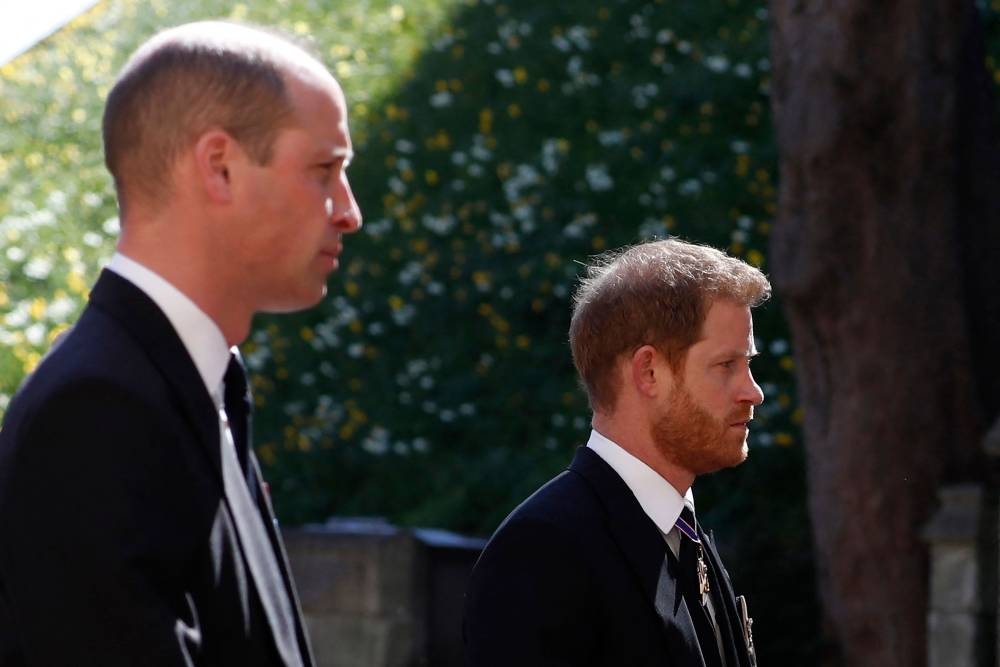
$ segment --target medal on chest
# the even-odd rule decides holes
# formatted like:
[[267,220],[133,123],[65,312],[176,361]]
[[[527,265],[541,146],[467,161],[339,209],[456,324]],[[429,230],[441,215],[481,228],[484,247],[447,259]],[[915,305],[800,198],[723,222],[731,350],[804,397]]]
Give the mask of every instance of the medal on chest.
[[698,555],[696,564],[700,598],[702,606],[707,606],[709,600],[710,588],[707,565],[704,559],[704,552],[702,547],[699,543],[698,548]]

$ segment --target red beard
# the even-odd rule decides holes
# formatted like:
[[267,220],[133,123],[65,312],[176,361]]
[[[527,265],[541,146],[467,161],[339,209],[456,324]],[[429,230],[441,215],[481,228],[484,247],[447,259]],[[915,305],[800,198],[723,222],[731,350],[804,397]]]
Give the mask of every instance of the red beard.
[[677,394],[651,426],[653,441],[658,451],[667,461],[680,467],[697,476],[737,465],[744,461],[748,454],[745,429],[732,428],[732,424],[749,421],[752,417],[752,406],[735,410],[723,420],[718,420],[695,402],[682,384],[676,388]]

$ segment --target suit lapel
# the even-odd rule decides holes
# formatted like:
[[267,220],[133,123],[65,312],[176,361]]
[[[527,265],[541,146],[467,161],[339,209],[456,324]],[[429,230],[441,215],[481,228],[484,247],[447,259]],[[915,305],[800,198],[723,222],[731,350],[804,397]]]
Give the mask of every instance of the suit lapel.
[[735,595],[731,582],[710,536],[700,530],[700,534],[709,563],[710,572],[712,576],[711,584],[716,587],[718,594],[714,596],[717,601],[716,614],[716,620],[723,637],[723,643],[727,651],[727,664],[734,666],[750,665],[749,659],[743,637],[741,624],[736,608]]
[[586,447],[580,447],[568,469],[583,477],[601,500],[607,515],[606,524],[650,605],[661,619],[672,656],[686,656],[679,664],[703,665],[694,624],[679,591],[674,559],[666,557],[667,546],[660,531],[644,512],[630,489],[612,468],[592,450]]
[[218,445],[218,417],[214,409],[212,400],[194,363],[168,318],[147,295],[129,281],[109,270],[103,270],[90,295],[90,306],[113,318],[135,339],[171,389],[171,399],[203,446],[203,451],[209,459],[221,485],[222,481],[221,462]]

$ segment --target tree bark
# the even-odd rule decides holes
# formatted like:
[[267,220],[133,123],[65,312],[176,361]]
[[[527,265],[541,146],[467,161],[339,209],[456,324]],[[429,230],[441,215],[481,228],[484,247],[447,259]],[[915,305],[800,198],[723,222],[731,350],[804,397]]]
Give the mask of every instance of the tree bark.
[[[775,0],[771,3],[772,101],[780,159],[780,202],[772,239],[770,267],[792,331],[805,436],[820,595],[838,659],[853,667],[912,667],[926,664],[927,553],[919,532],[933,510],[937,486],[943,481],[977,479],[982,459],[980,441],[997,396],[976,366],[976,348],[998,332],[998,301],[981,282],[996,270],[983,262],[1000,249],[996,223],[998,180],[990,188],[981,174],[969,176],[977,168],[996,175],[996,158],[990,97],[969,98],[985,84],[983,59],[970,61],[968,37],[977,17],[971,3],[940,0],[905,2]],[[986,366],[997,369],[994,349]],[[975,136],[973,126],[990,136]]]

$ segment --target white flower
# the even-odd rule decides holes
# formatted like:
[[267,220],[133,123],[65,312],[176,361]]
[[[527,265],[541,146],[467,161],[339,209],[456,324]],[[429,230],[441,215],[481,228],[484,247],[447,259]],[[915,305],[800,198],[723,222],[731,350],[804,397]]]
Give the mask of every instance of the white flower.
[[607,166],[603,164],[596,164],[594,165],[588,165],[586,169],[586,179],[589,186],[594,192],[601,192],[609,190],[614,187],[614,182],[608,171]]
[[37,280],[44,280],[50,275],[52,268],[52,261],[45,257],[34,257],[24,266],[24,272],[27,277]]
[[567,32],[567,36],[572,43],[579,49],[583,51],[588,51],[591,47],[591,45],[588,34],[588,30],[586,27],[577,25],[570,28]]
[[572,47],[571,43],[567,39],[560,35],[557,35],[552,38],[552,44],[560,51],[565,53],[569,51]]
[[706,58],[704,62],[706,67],[712,71],[718,73],[725,72],[729,67],[729,59],[722,55],[713,55]]
[[606,147],[622,145],[625,141],[625,133],[621,129],[617,130],[613,130],[603,131],[598,133],[598,140],[601,145]]
[[28,327],[24,331],[25,337],[30,344],[37,347],[41,345],[45,338],[47,331],[47,329],[44,324],[37,322]]
[[58,322],[64,322],[74,311],[77,305],[75,301],[67,297],[63,297],[57,299],[50,303],[47,309],[47,316],[51,321]]
[[439,216],[434,216],[429,214],[425,214],[422,219],[422,223],[424,227],[438,235],[445,235],[451,232],[457,224],[457,220],[453,215]]
[[391,176],[388,182],[389,187],[392,192],[398,196],[402,195],[406,192],[407,188],[405,182],[397,176]]
[[454,96],[448,91],[440,91],[431,96],[429,100],[430,105],[435,108],[443,108],[451,105]]
[[502,69],[498,69],[495,73],[495,78],[505,87],[513,87],[515,84],[515,78],[511,70],[504,68]]
[[692,178],[681,183],[678,189],[679,193],[685,196],[695,195],[701,192],[702,188],[701,182]]

